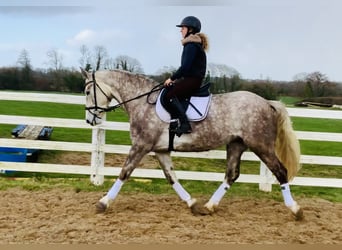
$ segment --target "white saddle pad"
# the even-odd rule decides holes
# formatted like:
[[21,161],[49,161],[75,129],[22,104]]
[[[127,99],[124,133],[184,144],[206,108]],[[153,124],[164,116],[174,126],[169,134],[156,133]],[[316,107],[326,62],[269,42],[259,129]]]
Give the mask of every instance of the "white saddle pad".
[[[200,121],[205,119],[208,113],[210,105],[212,95],[210,94],[209,96],[205,97],[199,97],[195,96],[191,97],[190,102],[190,103],[186,112],[189,121]],[[162,105],[160,100],[161,96],[160,94],[159,94],[156,105],[156,112],[159,118],[163,121],[169,123],[171,119],[171,117],[169,113],[165,109]],[[199,112],[195,111],[197,109]],[[193,106],[197,108],[193,108],[193,107]]]

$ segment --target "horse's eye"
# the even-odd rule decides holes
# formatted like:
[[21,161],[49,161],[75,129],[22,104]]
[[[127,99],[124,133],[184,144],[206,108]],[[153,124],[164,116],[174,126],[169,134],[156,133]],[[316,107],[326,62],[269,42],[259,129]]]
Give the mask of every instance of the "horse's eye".
[[86,91],[86,95],[89,95],[90,93],[90,91]]

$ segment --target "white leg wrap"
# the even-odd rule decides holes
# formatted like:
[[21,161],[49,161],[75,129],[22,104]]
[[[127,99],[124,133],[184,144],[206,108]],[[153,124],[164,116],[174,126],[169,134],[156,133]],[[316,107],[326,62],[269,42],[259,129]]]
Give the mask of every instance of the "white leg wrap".
[[215,205],[218,205],[221,200],[225,194],[226,192],[230,187],[230,185],[225,182],[223,182],[215,192],[210,199],[209,202]]
[[124,182],[123,182],[119,179],[117,179],[110,190],[108,192],[106,196],[107,196],[109,200],[114,200],[117,196]]
[[173,188],[182,200],[188,203],[191,201],[191,197],[189,193],[185,190],[179,182],[175,182],[172,186]]
[[100,203],[107,205],[105,206],[107,207],[111,206],[110,205],[113,201],[114,200],[110,200],[106,194],[105,196],[100,199]]
[[296,203],[292,197],[289,184],[287,182],[286,184],[282,184],[281,187],[281,191],[283,196],[284,202],[287,207],[292,207],[297,204]]

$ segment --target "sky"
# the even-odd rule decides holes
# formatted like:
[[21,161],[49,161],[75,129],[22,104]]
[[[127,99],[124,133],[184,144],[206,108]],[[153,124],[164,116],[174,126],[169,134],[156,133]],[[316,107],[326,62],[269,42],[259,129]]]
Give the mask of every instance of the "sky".
[[33,68],[47,68],[47,51],[55,48],[63,57],[63,66],[79,68],[80,48],[84,44],[92,50],[95,46],[105,46],[110,57],[114,58],[120,55],[126,55],[137,59],[141,64],[146,74],[154,74],[165,66],[179,67],[182,49],[180,29],[175,26],[185,17],[191,15],[198,17],[202,23],[202,32],[208,35],[210,45],[207,57],[209,63],[224,64],[237,70],[244,79],[265,79],[290,81],[298,74],[319,71],[327,76],[332,81],[342,82],[342,1],[338,0],[177,0],[127,0],[123,1],[109,0],[0,0],[0,67],[16,66],[21,50],[27,49]]

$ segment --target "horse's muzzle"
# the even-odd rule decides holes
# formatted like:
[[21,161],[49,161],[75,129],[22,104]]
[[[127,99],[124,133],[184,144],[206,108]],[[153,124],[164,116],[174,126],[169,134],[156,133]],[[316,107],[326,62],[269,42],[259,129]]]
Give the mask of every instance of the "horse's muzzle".
[[89,121],[91,120],[86,119],[86,122],[92,126],[96,125],[95,124],[95,122],[93,121]]
[[95,126],[102,123],[102,119],[100,118],[95,117],[92,119],[86,119],[86,122],[92,126]]

